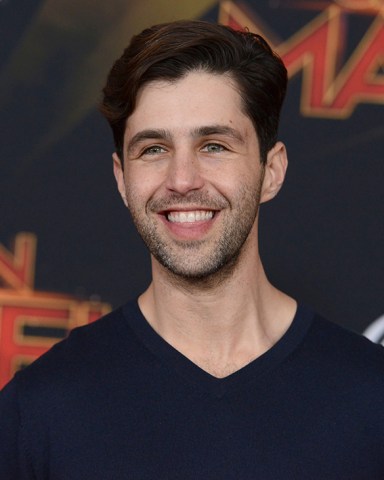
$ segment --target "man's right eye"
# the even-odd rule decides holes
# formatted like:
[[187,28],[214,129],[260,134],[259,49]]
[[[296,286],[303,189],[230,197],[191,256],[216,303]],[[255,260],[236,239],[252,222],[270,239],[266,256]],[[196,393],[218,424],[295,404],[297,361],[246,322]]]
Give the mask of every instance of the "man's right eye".
[[165,152],[165,150],[163,147],[156,145],[146,148],[142,153],[142,155],[153,155],[160,154]]

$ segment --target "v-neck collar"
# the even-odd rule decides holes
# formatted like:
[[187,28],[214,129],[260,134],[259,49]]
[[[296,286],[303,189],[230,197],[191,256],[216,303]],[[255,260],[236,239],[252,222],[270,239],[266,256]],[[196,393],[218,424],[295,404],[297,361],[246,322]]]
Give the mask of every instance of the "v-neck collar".
[[193,384],[194,388],[219,398],[241,388],[282,362],[301,343],[311,324],[314,316],[313,312],[305,306],[299,305],[291,325],[279,341],[263,354],[245,366],[225,378],[216,378],[198,366],[167,342],[152,328],[143,315],[136,300],[126,304],[123,308],[123,314],[133,332],[151,353],[157,357],[169,370],[182,377],[183,381]]

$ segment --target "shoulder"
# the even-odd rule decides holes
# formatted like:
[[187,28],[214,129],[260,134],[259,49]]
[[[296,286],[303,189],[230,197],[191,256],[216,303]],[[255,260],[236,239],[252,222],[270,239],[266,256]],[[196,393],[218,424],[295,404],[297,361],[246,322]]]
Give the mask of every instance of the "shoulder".
[[105,351],[109,346],[120,342],[122,331],[126,327],[122,313],[122,308],[113,311],[92,323],[73,329],[67,338],[57,343],[46,353],[38,359],[23,372],[31,373],[35,371],[51,365],[55,368],[64,363],[67,365],[72,362],[76,363],[88,360],[93,361],[100,351]]
[[384,365],[384,349],[382,345],[374,343],[362,335],[349,330],[337,324],[331,322],[316,314],[315,313],[310,332],[310,337],[312,344],[312,348],[321,352],[327,353],[339,359],[347,358],[351,362],[356,365],[362,362],[383,367]]
[[372,392],[377,388],[384,394],[384,347],[371,341],[363,336],[348,330],[319,316],[315,313],[311,325],[300,349],[300,361],[308,366],[314,376],[336,386],[338,383],[346,388],[359,385],[369,385]]
[[139,346],[135,336],[129,326],[129,322],[123,312],[124,307],[120,307],[92,323],[72,330],[68,337],[54,345],[51,349],[26,368],[16,374],[14,379],[21,391],[39,389],[50,388],[54,386],[67,385],[74,382],[87,382],[94,372],[109,374],[107,372],[127,361],[127,357],[134,356]]

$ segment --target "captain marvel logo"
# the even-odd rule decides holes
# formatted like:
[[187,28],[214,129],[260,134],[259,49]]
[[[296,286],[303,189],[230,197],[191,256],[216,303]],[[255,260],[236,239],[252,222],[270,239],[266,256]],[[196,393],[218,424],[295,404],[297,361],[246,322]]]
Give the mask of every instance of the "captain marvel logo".
[[[337,119],[345,119],[351,116],[359,104],[384,104],[384,0],[340,0],[332,2],[321,1],[300,1],[282,2],[281,8],[302,8],[321,11],[312,21],[305,25],[288,39],[279,39],[278,35],[259,18],[256,13],[251,15],[233,2],[227,1],[221,3],[219,21],[239,29],[247,27],[252,31],[261,33],[281,56],[287,68],[290,77],[302,75],[302,87],[300,109],[303,115],[307,116]],[[353,52],[347,57],[345,49],[348,32],[346,27],[349,17],[356,14],[373,16],[373,20]]]

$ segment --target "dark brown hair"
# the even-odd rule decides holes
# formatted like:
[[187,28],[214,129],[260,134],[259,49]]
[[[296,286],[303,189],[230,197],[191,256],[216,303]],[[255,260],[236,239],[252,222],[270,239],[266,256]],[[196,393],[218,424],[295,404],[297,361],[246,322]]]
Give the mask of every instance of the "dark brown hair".
[[229,74],[234,81],[242,98],[244,111],[252,121],[259,139],[261,160],[265,162],[267,154],[276,142],[281,107],[285,96],[287,84],[287,72],[283,63],[261,36],[247,31],[237,31],[227,26],[200,21],[179,21],[153,26],[134,36],[122,55],[114,64],[109,74],[106,85],[103,90],[103,97],[100,109],[112,128],[116,150],[121,160],[123,159],[123,142],[126,123],[126,119],[134,112],[138,90],[151,81],[160,80],[174,81],[192,71],[199,70],[215,74]]

